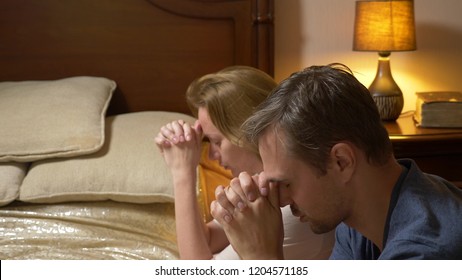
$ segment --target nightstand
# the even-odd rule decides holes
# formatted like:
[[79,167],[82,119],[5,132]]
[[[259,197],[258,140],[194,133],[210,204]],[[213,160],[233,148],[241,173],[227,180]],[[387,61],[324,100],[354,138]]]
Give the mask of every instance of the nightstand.
[[409,158],[414,159],[422,171],[440,176],[450,181],[454,182],[457,186],[462,187],[462,129],[428,128],[417,128],[411,113],[404,113],[394,122],[384,122],[386,128],[393,145],[394,152],[396,158]]

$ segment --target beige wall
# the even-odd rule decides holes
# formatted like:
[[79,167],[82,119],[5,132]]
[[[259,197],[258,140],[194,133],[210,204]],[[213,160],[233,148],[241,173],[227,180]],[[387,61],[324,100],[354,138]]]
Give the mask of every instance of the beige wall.
[[[278,82],[295,71],[310,65],[337,62],[344,63],[357,73],[356,77],[368,87],[374,78],[377,65],[377,53],[359,52],[352,52],[352,44],[355,0],[275,0],[275,77]],[[415,109],[415,91],[440,91],[449,90],[462,92],[462,0],[415,0],[415,12],[417,44],[417,51],[394,53],[390,57],[393,76],[404,94],[405,102],[403,112]]]

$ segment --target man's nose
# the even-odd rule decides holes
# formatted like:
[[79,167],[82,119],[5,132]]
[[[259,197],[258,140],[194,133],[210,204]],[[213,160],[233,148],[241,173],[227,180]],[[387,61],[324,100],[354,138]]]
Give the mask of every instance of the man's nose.
[[291,198],[290,193],[286,187],[279,187],[279,199],[280,207],[283,207],[287,205],[292,204],[293,200]]

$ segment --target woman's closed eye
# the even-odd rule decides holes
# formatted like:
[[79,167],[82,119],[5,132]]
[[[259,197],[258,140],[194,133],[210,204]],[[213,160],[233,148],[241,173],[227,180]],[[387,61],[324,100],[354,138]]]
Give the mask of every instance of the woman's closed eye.
[[218,147],[222,146],[221,145],[221,140],[213,139],[209,138],[210,143],[215,146]]

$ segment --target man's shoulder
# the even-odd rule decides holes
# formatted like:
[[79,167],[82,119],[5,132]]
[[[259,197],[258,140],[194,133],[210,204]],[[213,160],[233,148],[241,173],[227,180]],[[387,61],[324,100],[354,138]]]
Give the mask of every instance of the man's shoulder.
[[409,209],[411,212],[414,208],[420,212],[420,208],[431,209],[431,211],[439,211],[441,208],[444,211],[458,211],[462,210],[462,189],[459,188],[452,183],[441,177],[433,174],[429,174],[422,172],[416,164],[411,160],[399,160],[399,163],[408,168],[407,174],[399,187],[399,192],[395,197],[395,199],[399,200],[391,203],[400,203],[399,207],[402,209]]
[[438,176],[424,173],[412,162],[408,165],[409,171],[394,202],[395,206],[390,210],[386,234],[385,247],[380,258],[412,259],[462,258],[462,225],[459,221],[462,210],[462,191],[446,180]]
[[427,235],[428,238],[422,238],[422,235],[417,238],[413,237],[391,240],[385,247],[379,259],[393,259],[397,260],[414,259],[428,260],[457,259],[462,259],[462,243],[460,238],[452,239],[451,244],[443,244],[437,240],[431,240],[431,236]]

